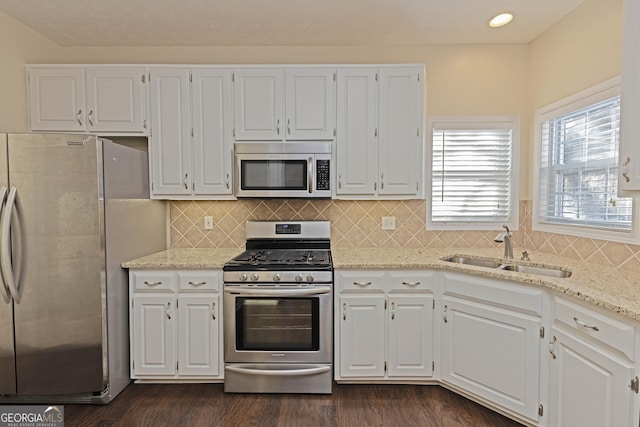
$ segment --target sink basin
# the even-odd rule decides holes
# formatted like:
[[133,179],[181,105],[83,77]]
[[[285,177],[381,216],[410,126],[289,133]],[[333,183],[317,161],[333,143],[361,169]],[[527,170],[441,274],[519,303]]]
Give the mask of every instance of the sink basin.
[[503,264],[499,261],[488,259],[474,258],[470,258],[461,256],[454,256],[447,258],[443,259],[443,261],[467,265],[477,266],[491,268],[497,268]]
[[572,272],[558,268],[533,266],[516,264],[511,264],[507,265],[504,265],[499,268],[509,271],[513,271],[521,273],[539,275],[550,277],[559,278],[567,278],[571,276]]
[[573,272],[556,267],[548,266],[548,267],[519,264],[506,264],[495,259],[475,258],[455,255],[441,260],[443,261],[466,265],[468,265],[516,272],[520,273],[537,275],[556,278],[570,278]]

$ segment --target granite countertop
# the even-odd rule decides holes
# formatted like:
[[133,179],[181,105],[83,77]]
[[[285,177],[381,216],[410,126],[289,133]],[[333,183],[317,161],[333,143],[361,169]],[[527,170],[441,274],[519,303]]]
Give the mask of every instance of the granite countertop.
[[[532,265],[555,266],[570,270],[572,274],[570,278],[555,278],[447,262],[440,259],[454,255],[461,255],[471,258],[500,258],[501,251],[494,248],[484,249],[425,248],[421,249],[399,248],[332,248],[334,268],[339,269],[430,269],[473,274],[485,277],[512,281],[547,288],[560,293],[572,296],[597,306],[613,311],[633,320],[640,321],[640,275],[583,262],[579,260],[534,251],[530,252],[530,262],[507,260],[511,262]],[[243,248],[228,248],[226,249],[171,249],[122,263],[123,268],[140,269],[221,269],[224,263],[242,252]]]

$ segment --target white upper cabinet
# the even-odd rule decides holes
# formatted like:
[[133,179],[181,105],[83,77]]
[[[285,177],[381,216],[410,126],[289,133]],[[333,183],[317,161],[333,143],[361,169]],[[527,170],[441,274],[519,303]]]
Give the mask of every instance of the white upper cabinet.
[[234,72],[235,124],[235,140],[280,140],[284,138],[283,131],[283,85],[284,73],[282,69],[239,69]]
[[218,68],[202,68],[191,70],[179,67],[173,68],[158,67],[150,70],[151,90],[151,111],[152,129],[150,143],[150,155],[153,198],[192,198],[231,195],[232,157],[232,92],[231,71]]
[[192,146],[190,137],[189,86],[189,70],[185,68],[159,68],[150,70],[150,82],[151,86],[150,101],[152,133],[149,145],[151,168],[152,192],[153,196],[162,195],[190,195],[194,190],[193,177],[191,171]]
[[249,68],[234,70],[234,107],[235,140],[265,140],[332,140],[335,128],[335,85],[334,78],[335,70],[330,68]]
[[621,101],[621,128],[619,152],[619,190],[624,191],[640,190],[640,3],[636,0],[625,0],[623,12],[623,39]]
[[379,70],[379,183],[379,195],[409,195],[418,194],[420,187],[420,177],[422,145],[422,108],[422,81],[419,70],[410,68],[384,68]]
[[367,195],[374,196],[377,192],[378,150],[377,130],[378,126],[377,108],[378,102],[377,98],[378,94],[375,69],[358,68],[354,69],[337,69],[337,136],[336,140],[337,150],[337,180],[336,195]]
[[421,67],[401,67],[367,68],[338,69],[337,88],[337,182],[336,195],[363,198],[418,198],[422,195],[423,112],[423,71]]
[[120,68],[44,67],[28,69],[29,87],[29,107],[30,127],[31,131],[70,131],[93,132],[103,134],[147,134],[147,122],[145,116],[145,71],[144,67]]
[[332,140],[335,135],[335,83],[336,73],[334,69],[328,68],[295,68],[286,70],[286,140]]

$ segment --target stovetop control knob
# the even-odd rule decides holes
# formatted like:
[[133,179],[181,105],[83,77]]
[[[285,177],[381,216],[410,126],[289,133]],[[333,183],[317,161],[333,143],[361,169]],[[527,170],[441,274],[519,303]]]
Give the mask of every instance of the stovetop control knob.
[[273,280],[275,282],[279,282],[281,279],[281,274],[277,273],[275,275],[274,273]]
[[302,275],[300,274],[296,274],[295,279],[296,282],[300,283],[303,279]]
[[306,278],[307,282],[313,282],[314,280],[314,276],[312,274],[308,274]]
[[255,282],[258,281],[259,277],[260,276],[256,273],[255,272],[252,276],[252,280]]
[[240,281],[247,281],[248,277],[249,276],[245,273],[244,273],[240,275]]

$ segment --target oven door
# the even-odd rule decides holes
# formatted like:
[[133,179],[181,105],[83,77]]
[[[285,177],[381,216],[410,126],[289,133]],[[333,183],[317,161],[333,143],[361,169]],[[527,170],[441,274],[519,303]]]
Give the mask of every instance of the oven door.
[[310,198],[315,197],[314,179],[315,175],[315,155],[307,154],[235,154],[235,197],[268,197]]
[[225,363],[233,362],[286,363],[332,363],[332,291],[330,286],[303,287],[291,286],[236,286],[225,284],[224,295],[224,323]]

